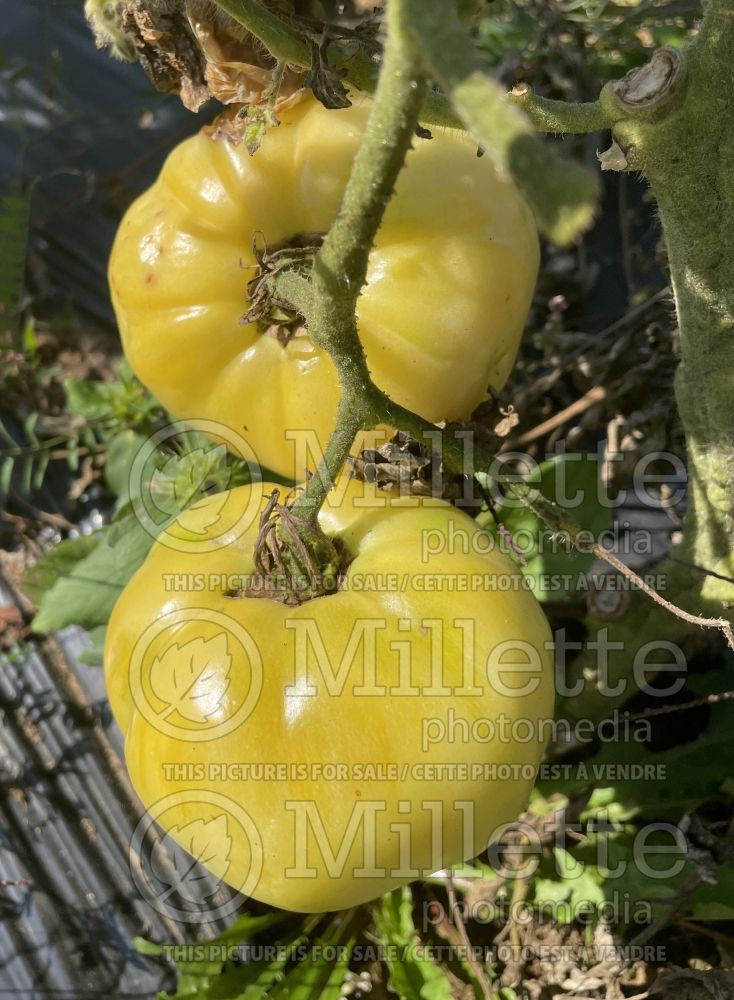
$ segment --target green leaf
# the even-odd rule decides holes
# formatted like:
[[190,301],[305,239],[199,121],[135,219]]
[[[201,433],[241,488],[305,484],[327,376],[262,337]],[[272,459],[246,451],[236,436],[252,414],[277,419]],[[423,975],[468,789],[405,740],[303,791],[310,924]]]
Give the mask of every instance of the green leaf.
[[145,437],[132,429],[124,429],[109,440],[104,474],[107,484],[118,499],[118,508],[129,501],[129,474],[134,459],[146,441]]
[[204,492],[209,484],[219,486],[224,479],[223,488],[227,488],[230,476],[227,466],[227,453],[224,446],[207,442],[201,446],[181,454],[174,454],[167,458],[162,466],[153,472],[150,482],[151,493],[155,499],[157,508],[172,516],[189,505]]
[[[270,998],[281,1000],[340,1000],[354,941],[350,940],[338,947],[336,961],[330,961],[324,957],[317,961],[308,959],[301,962],[279,983],[266,995]],[[328,940],[321,939],[317,944],[330,944]]]
[[544,906],[552,906],[568,899],[571,893],[571,885],[566,881],[560,881],[549,878],[536,878],[534,882],[534,900],[535,904],[542,908]]
[[[179,971],[179,980],[175,996],[176,1000],[193,997],[203,1000],[238,1000],[249,983],[256,982],[259,975],[264,983],[269,971],[278,974],[272,967],[273,963],[264,968],[262,963],[252,963],[242,966],[224,965],[221,955],[230,947],[234,956],[239,945],[285,919],[286,914],[273,912],[260,916],[243,915],[228,929],[210,941],[195,945],[155,944],[141,938],[134,938],[133,945],[139,953],[151,956],[163,956],[176,963]],[[156,1000],[169,1000],[171,994],[159,993]],[[218,956],[213,960],[206,957],[209,952]]]
[[35,427],[39,418],[39,413],[36,411],[32,411],[23,422],[23,427],[29,443],[33,445],[38,445],[39,443],[37,436],[35,434]]
[[[231,928],[210,942],[192,946],[155,945],[140,939],[133,941],[137,951],[147,955],[163,955],[176,962],[180,975],[175,1000],[193,997],[203,1000],[339,1000],[347,972],[353,944],[349,920],[340,915],[331,918],[326,931],[310,944],[310,934],[324,918],[320,914],[304,917],[303,922],[291,935],[274,941],[271,935],[264,943],[274,951],[266,960],[248,960],[237,946],[286,918],[287,914],[274,912],[260,917],[244,916]],[[218,957],[212,961],[206,957],[209,948]],[[239,958],[242,962],[226,961],[228,949],[231,959]],[[169,994],[159,994],[160,1000],[169,1000]],[[188,958],[194,951],[197,959]]]
[[386,961],[389,971],[389,986],[404,1000],[452,1000],[453,996],[450,982],[439,967],[427,957],[419,945],[419,939],[412,915],[413,904],[410,888],[404,887],[386,895],[373,905],[373,915],[378,932],[386,945]]
[[72,414],[80,416],[93,425],[102,437],[117,434],[121,428],[129,427],[149,431],[155,419],[161,416],[163,410],[155,398],[134,376],[127,363],[123,361],[118,367],[115,377],[108,381],[91,381],[83,379],[66,379],[63,384],[67,397],[68,408]]
[[69,575],[74,566],[89,555],[100,543],[100,533],[62,541],[47,552],[36,564],[26,571],[20,588],[36,606],[40,605],[44,596],[59,579]]
[[79,442],[77,438],[72,436],[66,440],[67,456],[67,463],[71,472],[76,472],[79,467]]
[[2,460],[2,464],[0,466],[0,493],[5,494],[9,492],[15,460],[11,455]]
[[571,881],[571,894],[569,902],[571,907],[575,912],[579,912],[584,908],[589,909],[598,907],[605,902],[606,895],[604,888],[604,879],[595,867],[588,865],[581,875]]
[[29,319],[23,326],[21,340],[22,338],[23,351],[29,358],[33,358],[37,351],[38,347],[38,339],[33,319]]
[[[610,806],[624,811],[624,816],[613,818],[650,817],[676,822],[684,812],[690,812],[710,798],[731,798],[732,791],[727,788],[727,780],[734,771],[734,741],[730,738],[734,723],[734,701],[723,700],[710,706],[709,725],[693,739],[686,737],[686,712],[675,713],[679,719],[681,743],[660,752],[652,752],[639,740],[645,733],[644,723],[631,724],[628,734],[622,729],[614,739],[615,729],[611,722],[604,723],[605,741],[600,751],[593,757],[568,769],[567,775],[546,780],[542,776],[538,786],[546,797],[558,792],[566,794],[596,784],[593,801],[602,805],[601,794],[606,794]],[[725,669],[708,671],[688,679],[686,691],[691,700],[732,688],[733,659],[729,658]]]
[[[498,511],[499,519],[519,545],[527,561],[524,572],[531,580],[536,597],[541,600],[558,600],[571,595],[569,591],[579,585],[583,586],[584,577],[594,561],[594,555],[588,552],[579,552],[564,539],[555,536],[528,507],[503,505]],[[596,457],[584,454],[568,454],[557,456],[539,465],[528,480],[529,484],[546,498],[559,504],[576,523],[588,534],[587,541],[596,541],[612,522],[612,510],[605,505]]]
[[66,379],[63,384],[66,392],[68,408],[72,414],[89,419],[93,419],[107,414],[109,409],[110,391],[107,383],[90,381],[86,379]]
[[54,566],[56,578],[40,599],[38,612],[33,622],[33,631],[40,633],[74,624],[90,629],[107,623],[113,607],[124,586],[142,563],[152,543],[152,539],[133,515],[128,515],[122,523],[116,523],[114,536],[108,528],[97,536],[97,543],[85,557],[76,561],[69,571],[58,572],[58,565]]

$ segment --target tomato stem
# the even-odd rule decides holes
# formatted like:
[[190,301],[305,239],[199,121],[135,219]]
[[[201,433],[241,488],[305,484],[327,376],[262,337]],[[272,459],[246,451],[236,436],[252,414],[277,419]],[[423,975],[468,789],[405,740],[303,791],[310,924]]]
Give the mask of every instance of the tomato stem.
[[544,132],[566,134],[586,134],[611,128],[614,120],[599,101],[575,103],[550,99],[535,94],[527,84],[518,84],[510,93],[509,98],[524,111],[535,128]]
[[214,0],[218,6],[265,44],[272,56],[278,60],[297,67],[311,68],[311,50],[307,41],[296,27],[287,23],[282,17],[266,7],[260,0]]
[[336,427],[328,443],[323,456],[314,474],[310,478],[294,505],[294,511],[308,522],[316,523],[320,509],[328,493],[332,487],[351,449],[358,432],[363,429],[364,423],[360,407],[347,404],[343,398],[338,408]]
[[[487,471],[494,465],[495,455],[489,447],[475,440],[472,461],[467,463],[466,439],[441,430],[424,418],[391,400],[372,380],[366,365],[361,347],[355,358],[349,352],[331,353],[329,333],[319,343],[331,354],[346,390],[338,408],[336,428],[328,444],[316,475],[310,480],[297,503],[299,516],[315,519],[326,496],[348,455],[357,433],[383,424],[401,429],[417,440],[427,442],[433,451],[439,450],[442,461],[448,469],[460,475],[477,469]],[[562,531],[575,540],[581,528],[557,506],[540,495],[529,485],[499,474],[492,477],[514,498],[530,508],[553,530]],[[271,280],[278,297],[286,300],[305,318],[312,336],[314,290],[310,281],[295,271],[285,271]]]
[[294,273],[284,273],[273,280],[279,294],[304,313],[312,342],[329,353],[337,369],[342,393],[335,429],[318,470],[293,506],[294,514],[315,524],[326,496],[347,457],[359,429],[379,421],[376,402],[390,402],[373,385],[357,330],[355,313],[357,300],[366,279],[369,256],[375,237],[413,139],[426,86],[415,50],[404,35],[400,13],[404,0],[391,0],[387,13],[388,32],[382,68],[364,137],[356,156],[338,213],[315,259],[310,282]]

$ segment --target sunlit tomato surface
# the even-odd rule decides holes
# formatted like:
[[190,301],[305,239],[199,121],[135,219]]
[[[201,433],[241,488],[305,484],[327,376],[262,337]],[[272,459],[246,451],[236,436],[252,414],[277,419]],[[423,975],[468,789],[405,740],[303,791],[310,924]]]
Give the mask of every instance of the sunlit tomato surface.
[[152,818],[229,885],[278,907],[301,911],[341,909],[371,899],[387,889],[476,855],[487,847],[500,824],[514,820],[526,804],[552,714],[553,689],[549,629],[539,604],[522,586],[522,573],[502,552],[486,550],[491,541],[467,516],[442,501],[385,500],[371,487],[350,482],[333,492],[320,518],[326,533],[342,540],[352,558],[338,592],[294,606],[258,594],[259,580],[252,576],[257,516],[273,486],[243,487],[196,503],[162,536],[120,597],[109,625],[104,661],[110,702],[125,737],[125,755],[132,781]]
[[[334,218],[368,115],[369,99],[358,96],[352,108],[328,112],[313,97],[282,113],[280,127],[269,131],[257,154],[201,133],[181,143],[168,158],[156,183],[132,205],[119,227],[110,264],[110,286],[126,354],[137,374],[176,417],[213,419],[247,438],[262,465],[300,481],[305,469],[304,449],[323,447],[333,426],[338,394],[337,376],[329,358],[302,335],[287,343],[263,331],[265,324],[242,324],[255,234],[272,250],[311,234],[325,234]],[[487,157],[478,158],[475,142],[460,132],[433,129],[433,139],[415,139],[370,257],[368,283],[358,302],[358,327],[373,378],[393,399],[432,421],[463,419],[487,396],[487,386],[502,387],[511,370],[534,286],[538,264],[538,241],[531,213],[513,186],[497,177]],[[315,432],[318,446],[310,435],[288,437],[283,430]]]

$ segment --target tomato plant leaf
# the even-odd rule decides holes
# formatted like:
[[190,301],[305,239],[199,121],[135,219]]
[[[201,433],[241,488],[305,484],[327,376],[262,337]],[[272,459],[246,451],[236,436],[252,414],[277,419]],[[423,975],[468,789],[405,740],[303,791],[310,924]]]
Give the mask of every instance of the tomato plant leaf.
[[[214,477],[219,485],[220,474],[226,465],[227,452],[223,445],[208,444],[180,454],[170,455],[160,467],[154,470],[150,483],[151,493],[160,509],[172,514],[182,509],[206,488],[207,483]],[[226,482],[222,488],[227,488]]]
[[342,78],[346,75],[346,69],[342,67],[334,67],[329,64],[327,55],[329,44],[328,38],[324,37],[317,41],[311,39],[311,67],[307,75],[304,85],[310,88],[325,108],[335,109],[351,107],[351,102]]
[[107,454],[104,473],[107,484],[118,499],[117,504],[118,509],[130,500],[130,471],[135,457],[145,443],[146,437],[130,428],[121,431],[109,440],[107,448]]
[[420,945],[412,914],[413,903],[410,888],[404,887],[383,896],[373,907],[373,915],[377,929],[386,945],[386,962],[389,972],[389,986],[404,1000],[452,1000],[453,994],[450,982],[439,967],[429,958],[425,957]]
[[[268,998],[280,1000],[340,1000],[349,964],[353,940],[335,947],[333,951],[317,951],[320,946],[328,946],[333,943],[325,937],[318,940],[311,954],[323,957],[305,959],[295,966],[281,982],[276,984],[275,988],[267,994]],[[329,954],[336,955],[336,960],[329,960]]]
[[[125,585],[143,561],[153,540],[132,514],[123,520],[91,537],[60,543],[25,576],[24,589],[32,598],[35,592],[38,611],[33,623],[33,631],[41,633],[75,624],[89,629],[106,623],[116,600]],[[112,527],[117,529],[113,535]]]
[[[527,561],[524,572],[531,580],[536,597],[540,600],[558,600],[570,595],[574,585],[582,579],[596,559],[592,553],[578,551],[567,539],[554,535],[533,511],[524,506],[512,506],[506,503],[498,509],[498,516]],[[540,464],[528,479],[529,484],[547,499],[556,503],[585,531],[587,542],[596,541],[612,522],[612,509],[606,505],[596,457],[584,454],[563,454]]]
[[[227,988],[228,970],[235,970],[234,966],[223,966],[221,955],[231,949],[234,956],[242,943],[251,939],[259,933],[283,921],[287,914],[271,912],[262,916],[243,915],[237,919],[233,925],[204,946],[198,945],[192,947],[188,945],[157,944],[138,937],[133,940],[133,945],[140,954],[148,956],[164,956],[168,959],[176,962],[179,973],[179,981],[175,996],[176,1000],[193,997],[203,1000],[231,1000],[241,995],[241,982],[232,990]],[[169,1000],[171,994],[160,992],[155,1000]],[[213,947],[211,953],[216,958],[206,958],[208,945]],[[253,966],[248,966],[251,978],[253,974]]]
[[[162,955],[177,962],[180,977],[174,1000],[195,997],[202,1000],[341,1000],[354,940],[349,930],[349,924],[340,916],[331,920],[325,932],[309,944],[311,933],[324,918],[320,915],[305,916],[301,925],[290,934],[275,940],[268,937],[266,957],[250,960],[240,946],[260,932],[284,920],[287,914],[271,913],[261,917],[242,917],[229,929],[210,942],[196,946],[197,961],[190,961],[187,946],[157,945],[137,938],[133,943],[140,953],[153,956]],[[229,955],[230,961],[206,959],[208,946],[212,946],[212,955]],[[170,994],[159,993],[157,1000],[169,1000]]]
[[[730,736],[734,722],[734,701],[723,700],[708,707],[710,718],[708,726],[694,738],[682,739],[677,745],[658,752],[649,749],[642,740],[646,731],[644,723],[629,724],[628,729],[616,729],[613,719],[603,723],[599,730],[603,737],[601,749],[593,757],[555,773],[550,768],[546,777],[542,766],[538,786],[546,797],[556,793],[568,794],[595,784],[597,797],[603,789],[627,818],[653,817],[675,822],[684,812],[690,812],[710,798],[731,797],[731,790],[727,793],[726,782],[734,770],[734,742]],[[728,658],[726,671],[713,670],[688,678],[686,689],[689,700],[716,694],[731,687],[734,660]],[[645,780],[645,795],[640,795],[640,780]]]
[[87,557],[100,544],[100,532],[86,536],[82,535],[73,539],[67,539],[54,546],[34,565],[27,570],[21,584],[22,591],[36,606],[40,605],[44,596],[60,578],[68,576],[75,565]]

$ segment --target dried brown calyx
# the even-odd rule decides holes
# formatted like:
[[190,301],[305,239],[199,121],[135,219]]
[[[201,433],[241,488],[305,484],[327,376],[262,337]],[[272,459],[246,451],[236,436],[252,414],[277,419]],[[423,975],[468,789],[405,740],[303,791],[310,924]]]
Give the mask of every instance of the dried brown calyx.
[[211,0],[85,0],[85,12],[100,47],[108,47],[117,58],[139,61],[156,88],[167,93],[177,93],[188,110],[196,111],[213,97],[226,107],[207,129],[214,138],[245,143],[254,154],[268,127],[278,124],[277,114],[301,100],[310,89],[327,108],[349,107],[350,101],[344,81],[346,65],[361,48],[376,57],[380,50],[380,20],[376,5],[322,4],[321,0],[259,0],[282,20],[284,26],[302,37],[303,43],[303,64],[291,65],[277,62],[260,40]]
[[475,517],[479,514],[485,501],[480,485],[473,476],[452,474],[445,469],[440,456],[428,446],[421,443],[400,430],[390,440],[376,448],[363,450],[357,457],[350,459],[352,477],[375,485],[384,492],[405,495],[443,498]]
[[255,546],[255,574],[249,586],[228,595],[233,598],[252,597],[269,599],[290,605],[299,605],[309,600],[337,592],[343,585],[344,575],[352,557],[340,539],[327,536],[319,526],[295,515],[290,502],[280,503],[280,493],[276,490],[269,497],[260,517],[259,531]]
[[250,304],[242,322],[257,324],[262,334],[276,338],[285,347],[294,338],[308,335],[304,318],[287,303],[273,294],[269,281],[286,269],[299,269],[307,273],[311,268],[313,259],[323,243],[324,233],[297,233],[280,243],[269,246],[265,241],[264,235],[260,232],[255,235],[252,246],[255,259],[255,274],[247,286],[247,296]]
[[[87,0],[86,11],[100,45],[108,45],[119,57],[138,60],[156,88],[167,93],[178,93],[188,110],[196,111],[212,97],[226,105],[256,105],[269,99],[268,91],[276,63],[260,41],[209,0]],[[300,100],[307,74],[306,70],[286,69],[280,80],[273,106],[276,111]],[[268,6],[287,19],[321,18],[323,12],[317,0],[266,0]]]

